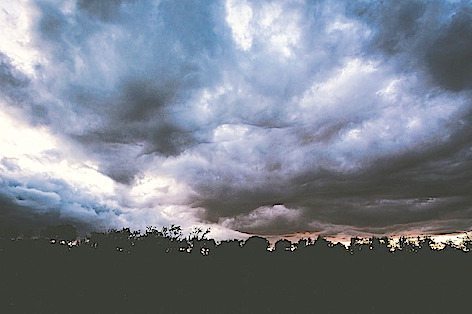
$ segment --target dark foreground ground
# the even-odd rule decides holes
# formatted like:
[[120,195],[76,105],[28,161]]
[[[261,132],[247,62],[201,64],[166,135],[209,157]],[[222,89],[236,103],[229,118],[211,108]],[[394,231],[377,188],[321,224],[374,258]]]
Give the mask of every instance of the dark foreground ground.
[[399,250],[393,252],[380,240],[372,239],[366,245],[353,242],[349,249],[320,240],[314,242],[302,241],[292,245],[286,241],[278,242],[274,251],[266,251],[267,240],[255,237],[243,244],[238,241],[225,242],[218,246],[212,241],[196,237],[191,240],[180,240],[178,236],[153,230],[140,237],[123,229],[105,234],[93,234],[89,240],[73,246],[59,240],[53,241],[47,238],[14,240],[0,237],[0,313],[470,313],[472,309],[472,254],[448,246],[442,251],[433,251],[426,240],[418,245],[404,242]]

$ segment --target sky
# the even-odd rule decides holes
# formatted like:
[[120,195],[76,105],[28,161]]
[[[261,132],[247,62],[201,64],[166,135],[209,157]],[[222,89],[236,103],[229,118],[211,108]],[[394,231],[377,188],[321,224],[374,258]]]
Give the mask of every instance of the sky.
[[219,239],[243,237],[253,234],[272,236],[310,232],[328,236],[445,234],[472,230],[472,3],[468,1],[312,1],[304,0],[270,1],[228,0],[224,1],[42,0],[0,1],[0,228],[36,229],[51,224],[73,223],[81,232],[127,227],[144,230],[148,226],[181,225],[186,231],[195,226],[210,228],[210,236]]

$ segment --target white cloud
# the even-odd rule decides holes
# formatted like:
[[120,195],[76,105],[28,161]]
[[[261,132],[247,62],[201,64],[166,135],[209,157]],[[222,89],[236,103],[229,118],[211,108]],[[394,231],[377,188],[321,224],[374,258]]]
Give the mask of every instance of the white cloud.
[[275,224],[295,224],[302,214],[300,210],[287,208],[283,205],[274,205],[272,206],[266,206],[257,208],[246,214],[242,214],[235,217],[227,218],[221,218],[220,223],[221,225],[230,229],[240,230],[253,232],[259,229],[264,229]]
[[0,115],[0,159],[4,159],[8,160],[16,166],[13,170],[5,169],[4,175],[8,173],[13,176],[21,176],[34,175],[39,173],[47,177],[57,178],[86,189],[93,193],[110,195],[113,191],[114,187],[114,182],[109,178],[100,173],[97,166],[92,161],[74,158],[73,153],[68,149],[67,144],[58,139],[46,128],[42,126],[36,127],[32,127],[8,114],[3,105]]
[[35,71],[34,69],[42,57],[40,52],[32,45],[31,32],[31,20],[35,13],[28,1],[2,1],[0,4],[0,27],[2,30],[2,40],[0,40],[0,51],[9,56],[13,61],[14,65],[29,75],[34,75]]
[[241,49],[246,50],[251,48],[253,39],[253,35],[250,28],[250,24],[252,20],[253,14],[252,8],[246,1],[242,0],[227,0],[226,3],[226,20],[231,28],[233,37],[234,40]]

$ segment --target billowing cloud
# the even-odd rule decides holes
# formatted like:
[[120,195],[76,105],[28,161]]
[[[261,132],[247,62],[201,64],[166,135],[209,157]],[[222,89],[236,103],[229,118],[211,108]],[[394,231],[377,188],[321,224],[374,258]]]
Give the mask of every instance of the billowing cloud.
[[[1,121],[10,121],[1,137],[1,197],[25,216],[55,214],[93,228],[179,224],[189,228],[197,223],[212,227],[218,237],[239,236],[243,233],[276,234],[310,231],[328,234],[387,234],[407,232],[444,233],[471,229],[472,92],[472,9],[470,3],[450,1],[366,1],[309,1],[261,2],[245,0],[209,1],[65,1],[58,4],[45,0],[3,5],[1,26],[12,30],[19,41],[9,37],[0,41]],[[14,134],[16,121],[22,125],[16,138]]]
[[472,42],[470,36],[472,21],[472,10],[470,4],[451,1],[420,1],[416,2],[408,1],[387,1],[374,4],[366,2],[355,2],[351,4],[352,14],[361,18],[375,26],[375,34],[373,40],[368,44],[389,56],[394,56],[400,59],[404,67],[411,71],[416,71],[421,68],[429,74],[432,81],[443,88],[455,91],[472,88],[471,66]]

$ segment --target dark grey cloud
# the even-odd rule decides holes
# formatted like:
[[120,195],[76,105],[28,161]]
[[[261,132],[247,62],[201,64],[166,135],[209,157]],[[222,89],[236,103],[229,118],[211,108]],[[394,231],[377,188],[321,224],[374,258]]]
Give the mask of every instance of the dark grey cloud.
[[106,0],[102,1],[94,0],[78,0],[77,3],[78,8],[85,11],[90,15],[104,21],[112,21],[119,16],[120,10],[120,6],[124,3],[132,1],[116,0]]
[[435,80],[442,86],[455,91],[472,88],[472,5],[454,14],[447,26],[440,30],[439,36],[434,42],[426,55],[426,61]]
[[[470,222],[471,206],[472,200],[470,196],[472,168],[472,127],[464,121],[470,121],[470,115],[463,118],[464,125],[457,127],[450,140],[440,144],[418,145],[415,149],[369,161],[369,165],[358,170],[345,173],[323,169],[316,170],[303,168],[300,174],[281,178],[274,178],[252,188],[234,186],[229,182],[220,184],[215,180],[208,184],[205,179],[197,185],[201,193],[194,204],[208,209],[203,218],[212,221],[226,222],[241,231],[271,234],[291,233],[302,231],[313,231],[313,222],[346,226],[350,226],[359,232],[368,233],[381,233],[381,229],[390,232],[401,230],[414,223],[427,225],[431,222],[443,232],[465,231],[470,228],[465,221]],[[275,204],[281,204],[297,213],[293,219],[284,219],[282,215],[275,218],[272,225],[267,220],[256,227],[246,221],[256,219],[259,206],[273,208]],[[277,209],[272,211],[277,216]]]
[[29,208],[18,205],[13,202],[8,198],[0,197],[0,236],[4,236],[24,234],[38,234],[42,226],[46,226],[51,223],[59,222],[60,220],[52,214],[41,215],[36,213]]
[[5,54],[1,53],[0,56],[0,80],[2,91],[3,93],[8,89],[12,89],[26,86],[28,82],[27,78],[19,71],[16,70],[14,66],[11,65],[11,61]]
[[451,2],[447,1],[385,1],[376,3],[364,2],[353,2],[348,5],[350,14],[367,21],[373,26],[375,34],[371,43],[372,47],[381,51],[389,56],[399,57],[401,61],[401,66],[411,71],[421,71],[423,68],[440,87],[454,91],[458,91],[471,88],[472,44],[471,26],[472,22],[472,6],[470,2],[466,1]]
[[46,123],[48,108],[42,103],[33,101],[34,93],[30,88],[30,80],[27,75],[26,75],[14,65],[9,57],[0,51],[0,99],[4,99],[9,103],[24,110],[30,118],[29,120],[34,123]]
[[[123,38],[116,43],[106,42],[114,48],[108,53],[115,54],[114,49],[125,51],[120,57],[120,62],[125,62],[123,72],[106,88],[101,84],[106,84],[108,72],[95,68],[107,62],[108,55],[95,49],[96,40],[89,38],[100,34],[105,42],[109,39],[101,27],[107,27],[79,11],[75,16],[64,12],[61,7],[46,1],[37,2],[38,15],[34,25],[35,44],[44,54],[45,61],[36,67],[37,75],[29,90],[23,92],[20,88],[27,88],[24,77],[2,54],[2,81],[8,82],[8,92],[22,92],[25,96],[20,103],[9,103],[23,109],[23,118],[35,124],[44,124],[57,135],[71,139],[86,149],[83,158],[98,160],[100,171],[121,183],[129,184],[142,167],[135,161],[139,156],[156,153],[166,156],[177,154],[194,142],[194,135],[177,118],[180,91],[184,92],[199,80],[191,75],[200,71],[193,61],[196,44],[187,45],[187,58],[179,53],[188,42],[179,38],[185,30],[171,34],[163,31],[167,27],[161,25],[162,17],[152,12],[148,15],[149,27],[140,39],[136,39],[136,47],[129,48],[129,41],[140,28],[143,21],[134,18],[158,3],[132,4],[130,16],[124,16],[121,22]],[[93,227],[116,226],[114,216],[119,218],[118,212],[90,194],[72,193],[76,186],[52,191],[48,179],[42,177],[42,188],[2,186],[7,196],[16,200],[36,214],[57,213],[90,223]],[[24,170],[15,164],[21,161],[12,159],[5,167],[24,184],[31,176],[20,175]],[[78,73],[76,59],[83,60],[87,73]],[[46,105],[46,118],[33,110],[41,105]],[[179,14],[175,18],[164,23],[178,22]],[[156,11],[174,8],[155,7]],[[110,64],[110,69],[124,65]],[[199,6],[202,12],[206,13],[204,6]],[[156,38],[151,38],[156,29]],[[4,173],[1,178],[9,178]],[[153,21],[156,16],[160,21]]]
[[[24,182],[1,177],[0,182],[0,229],[7,234],[19,234],[23,233],[33,235],[38,235],[40,230],[50,225],[71,224],[75,226],[81,234],[93,231],[97,228],[107,228],[113,225],[110,218],[120,213],[117,209],[111,208],[107,208],[99,204],[87,195],[77,195],[73,188],[65,182],[58,180],[49,180],[40,179]],[[93,225],[89,221],[94,221]]]
[[[114,173],[114,165],[108,166],[108,151],[119,155],[121,151],[114,149],[117,144],[142,144],[142,153],[155,153],[174,157],[202,140],[197,127],[190,121],[182,121],[180,115],[187,110],[186,98],[195,88],[210,84],[218,78],[218,70],[213,59],[222,57],[221,41],[217,39],[218,14],[221,9],[218,4],[204,2],[104,1],[79,1],[74,13],[65,13],[57,6],[47,1],[38,1],[39,16],[36,24],[38,48],[49,52],[50,63],[55,69],[41,68],[44,83],[58,101],[57,105],[66,117],[74,116],[74,121],[53,122],[51,126],[81,143],[95,148],[102,147],[103,152],[92,151],[97,158],[104,154],[102,165],[104,172],[123,183],[130,183],[136,172],[136,166],[124,171],[119,169]],[[128,162],[133,156],[120,156],[122,162]],[[75,125],[77,119],[81,120],[81,126]],[[57,121],[57,117],[50,118]]]
[[[389,233],[418,230],[429,232],[450,232],[470,229],[472,201],[469,195],[471,190],[472,34],[471,4],[466,1],[347,1],[343,2],[171,1],[80,1],[63,6],[47,1],[35,1],[32,9],[31,48],[41,52],[33,75],[23,74],[6,56],[0,55],[1,90],[23,113],[22,119],[46,127],[81,158],[99,165],[97,171],[114,180],[117,195],[104,201],[83,192],[79,199],[74,198],[71,187],[55,191],[44,179],[33,190],[20,179],[20,188],[4,187],[6,197],[22,197],[14,203],[45,212],[72,212],[70,202],[82,207],[77,214],[107,203],[95,216],[77,218],[92,223],[109,219],[119,224],[143,225],[153,222],[207,223],[251,233],[276,234],[315,230],[324,234],[349,233]],[[16,179],[21,171],[10,157],[3,166]],[[110,203],[127,213],[120,215]]]
[[17,70],[14,65],[12,65],[10,58],[3,53],[0,52],[0,97],[6,97],[8,100],[16,103],[26,96],[24,90],[27,86],[29,81],[27,77]]

